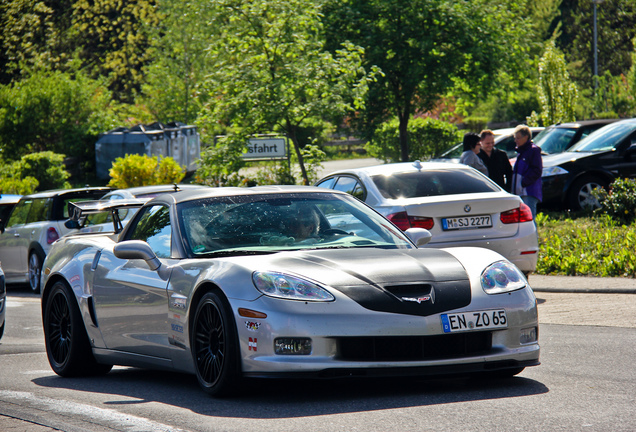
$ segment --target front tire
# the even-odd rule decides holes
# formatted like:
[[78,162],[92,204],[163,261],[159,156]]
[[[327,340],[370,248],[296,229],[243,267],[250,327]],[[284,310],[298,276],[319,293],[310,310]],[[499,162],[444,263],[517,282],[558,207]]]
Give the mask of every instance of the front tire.
[[28,266],[29,285],[31,289],[34,293],[40,293],[40,284],[43,259],[39,253],[32,251],[29,257]]
[[570,209],[577,211],[585,209],[595,209],[600,207],[600,204],[598,200],[594,195],[594,191],[601,188],[608,189],[608,183],[600,178],[589,176],[575,181],[570,190],[569,197],[569,205]]
[[52,369],[57,374],[64,377],[95,375],[100,375],[109,372],[112,366],[99,364],[95,361],[80,312],[71,289],[64,282],[55,282],[46,301],[43,323],[47,356]]
[[200,385],[205,392],[217,396],[229,395],[235,391],[239,380],[239,368],[238,363],[239,355],[237,333],[231,313],[224,300],[214,292],[209,292],[203,296],[198,305],[193,323],[191,344],[197,378]]

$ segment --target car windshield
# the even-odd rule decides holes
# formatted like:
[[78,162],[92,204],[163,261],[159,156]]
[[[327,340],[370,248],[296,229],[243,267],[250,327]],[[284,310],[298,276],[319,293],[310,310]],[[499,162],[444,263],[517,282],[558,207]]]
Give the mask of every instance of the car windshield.
[[200,257],[268,253],[286,250],[377,247],[391,249],[415,248],[403,234],[385,219],[352,196],[325,192],[319,193],[270,194],[207,198],[185,202],[179,205],[177,210],[185,247],[191,257]]
[[550,127],[538,134],[534,140],[535,145],[541,148],[541,151],[546,154],[551,154],[564,152],[570,145],[576,133],[576,129],[572,128],[564,128]]
[[437,196],[446,195],[468,194],[490,192],[501,192],[501,188],[477,171],[465,169],[432,169],[419,171],[396,173],[389,175],[378,175],[372,176],[372,180],[383,197],[389,199],[394,199]]
[[462,143],[455,144],[455,145],[441,154],[436,158],[443,158],[448,159],[459,158],[463,152],[463,147]]
[[574,152],[598,152],[609,151],[614,148],[636,129],[636,122],[616,122],[603,127],[590,134],[567,151]]

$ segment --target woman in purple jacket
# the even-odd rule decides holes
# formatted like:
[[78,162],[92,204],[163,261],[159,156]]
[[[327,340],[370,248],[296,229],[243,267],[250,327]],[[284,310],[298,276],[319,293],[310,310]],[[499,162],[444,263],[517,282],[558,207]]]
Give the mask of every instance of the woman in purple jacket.
[[513,170],[512,185],[512,193],[519,195],[522,199],[530,208],[536,224],[536,217],[537,205],[542,199],[542,173],[543,167],[542,163],[541,150],[531,140],[531,132],[527,125],[518,125],[514,131],[514,137],[516,145],[516,150],[518,154]]

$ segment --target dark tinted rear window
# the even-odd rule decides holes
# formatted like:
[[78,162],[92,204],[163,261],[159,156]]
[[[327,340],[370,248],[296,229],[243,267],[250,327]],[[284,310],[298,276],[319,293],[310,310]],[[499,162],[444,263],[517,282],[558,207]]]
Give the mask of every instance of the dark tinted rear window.
[[378,175],[372,177],[373,181],[383,197],[391,199],[463,194],[490,192],[498,192],[502,190],[478,172],[472,172],[468,170],[427,170],[418,172],[398,173],[390,176]]

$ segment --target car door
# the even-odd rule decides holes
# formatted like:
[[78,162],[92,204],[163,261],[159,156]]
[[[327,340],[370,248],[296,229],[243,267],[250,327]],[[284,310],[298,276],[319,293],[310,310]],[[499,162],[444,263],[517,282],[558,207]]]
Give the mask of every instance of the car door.
[[601,154],[598,159],[598,164],[612,173],[616,178],[632,178],[636,177],[636,130],[627,137],[614,146],[615,150]]
[[170,273],[172,230],[169,208],[161,204],[141,209],[132,222],[134,224],[127,233],[125,240],[142,240],[147,242],[163,264],[158,270],[151,270],[144,260],[133,259],[129,260],[120,259],[114,256],[111,247],[102,251],[93,283],[97,322],[100,328],[107,348],[156,357],[170,359],[170,346],[168,342],[168,300],[167,289]]
[[27,255],[30,238],[22,234],[22,230],[26,223],[29,211],[34,199],[22,199],[14,208],[0,237],[0,262],[4,271],[7,282],[22,282],[26,281],[27,273]]

